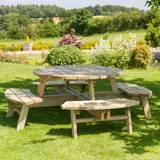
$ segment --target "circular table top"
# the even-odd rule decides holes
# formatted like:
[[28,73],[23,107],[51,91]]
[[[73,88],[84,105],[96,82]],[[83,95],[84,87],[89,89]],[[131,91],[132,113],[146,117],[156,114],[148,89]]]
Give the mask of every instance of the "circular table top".
[[120,75],[124,73],[124,72],[122,69],[111,67],[96,66],[80,65],[65,65],[63,66],[58,66],[44,67],[38,68],[34,70],[33,69],[33,74],[38,75],[36,76],[42,77],[48,79],[55,79],[72,80],[91,80],[102,79],[106,79],[111,77],[115,77]]

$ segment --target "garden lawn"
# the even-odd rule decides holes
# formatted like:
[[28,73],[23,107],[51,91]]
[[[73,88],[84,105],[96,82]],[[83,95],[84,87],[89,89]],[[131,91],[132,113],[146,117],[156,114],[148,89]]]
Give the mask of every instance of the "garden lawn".
[[[15,131],[18,117],[16,113],[12,118],[6,118],[7,104],[4,95],[4,91],[8,88],[14,87],[25,88],[29,88],[36,94],[36,88],[29,83],[38,79],[32,74],[32,70],[38,67],[18,64],[0,63],[0,159],[5,160],[108,160],[106,159],[115,160],[143,160],[160,159],[160,84],[160,75],[158,70],[127,70],[123,76],[117,78],[117,81],[124,81],[141,85],[150,89],[153,91],[153,96],[149,99],[152,116],[152,120],[147,121],[144,118],[142,107],[132,107],[133,134],[131,136],[126,132],[125,121],[111,121],[95,123],[78,124],[78,140],[71,139],[71,128],[69,111],[61,110],[60,107],[42,108],[30,109],[26,125],[24,131]],[[98,81],[95,85],[95,89],[98,91],[107,89],[108,83],[107,81]]]
[[[118,35],[121,35],[125,37],[129,35],[129,33],[133,33],[136,34],[137,38],[137,40],[144,40],[144,37],[146,33],[145,30],[136,30],[134,31],[135,30],[131,31],[117,32],[109,33],[109,38],[107,39],[111,40],[115,39]],[[20,40],[6,39],[2,39],[4,40],[0,40],[0,43],[15,44],[24,44],[25,42],[25,38],[24,40]],[[101,40],[99,39],[103,38],[103,34],[98,34],[96,35],[88,36],[84,37],[80,37],[81,39],[85,41],[86,40]],[[41,38],[36,41],[48,41],[52,43],[53,45],[57,45],[60,39],[61,38]]]

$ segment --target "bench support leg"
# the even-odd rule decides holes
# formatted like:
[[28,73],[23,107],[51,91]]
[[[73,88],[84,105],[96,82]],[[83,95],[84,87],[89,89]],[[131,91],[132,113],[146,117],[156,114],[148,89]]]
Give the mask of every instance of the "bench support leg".
[[127,118],[126,121],[127,130],[129,134],[132,134],[132,123],[131,116],[130,107],[127,107],[125,111],[126,113]]
[[71,110],[71,116],[72,130],[72,137],[75,139],[77,139],[77,129],[76,116],[76,111]]
[[151,119],[151,115],[150,108],[148,101],[149,100],[145,97],[141,97],[141,103],[144,109],[144,114],[146,119],[149,120]]
[[8,111],[6,117],[9,118],[7,117],[12,117],[14,112],[14,104],[12,102],[8,101]]
[[29,108],[28,106],[23,105],[21,110],[18,122],[17,126],[17,130],[23,130],[24,128],[27,117]]

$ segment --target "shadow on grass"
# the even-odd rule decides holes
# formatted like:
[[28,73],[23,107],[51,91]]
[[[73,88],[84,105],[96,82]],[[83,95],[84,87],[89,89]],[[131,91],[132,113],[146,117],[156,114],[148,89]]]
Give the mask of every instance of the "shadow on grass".
[[[69,111],[61,111],[60,107],[42,107],[40,108],[31,108],[29,111],[27,119],[27,122],[34,123],[45,124],[53,125],[58,124],[69,124],[70,122],[70,118]],[[4,95],[4,91],[8,89],[9,88],[28,88],[30,89],[32,93],[36,94],[37,88],[30,83],[34,81],[31,79],[25,79],[25,80],[19,77],[17,77],[16,80],[7,82],[5,83],[0,83],[0,102],[1,106],[0,111],[0,125],[12,127],[16,128],[18,117],[19,116],[15,113],[13,117],[9,118],[6,118],[7,108],[8,110],[7,103],[7,102]],[[28,125],[27,123],[25,124]]]
[[[129,135],[126,131],[125,125],[125,121],[109,121],[105,122],[93,123],[78,124],[78,135],[90,135],[104,133],[108,132],[111,133],[111,138],[116,140],[120,140],[125,142],[125,147],[126,152],[131,153],[142,154],[147,151],[146,147],[151,147],[160,144],[160,111],[159,107],[160,95],[160,85],[158,80],[153,82],[147,81],[142,78],[131,80],[126,82],[140,85],[145,87],[153,91],[153,96],[149,99],[150,107],[151,105],[152,120],[148,121],[144,119],[143,110],[141,107],[132,107],[133,134]],[[66,124],[70,125],[70,115],[69,111],[63,111],[58,107],[50,107],[46,108],[40,108],[30,109],[28,117],[27,122],[34,123],[54,125],[59,124]],[[11,118],[5,119],[6,114],[7,106],[4,96],[4,91],[9,88],[28,88],[36,94],[36,88],[30,84],[33,80],[29,79],[24,80],[18,77],[16,80],[4,83],[0,83],[0,103],[4,104],[0,110],[0,125],[12,127],[16,127],[18,117],[17,115]],[[49,131],[46,135],[53,135],[65,137],[71,137],[71,128],[54,128]],[[106,90],[108,87],[107,81],[103,81],[99,80],[95,85],[95,89],[99,91],[102,90]],[[50,140],[50,139],[37,140],[33,141],[34,144],[39,143],[44,143]],[[122,82],[125,80],[120,78],[117,80]]]
[[55,138],[45,138],[47,139],[38,140],[34,140],[33,139],[32,144],[44,143],[49,142],[56,140]]

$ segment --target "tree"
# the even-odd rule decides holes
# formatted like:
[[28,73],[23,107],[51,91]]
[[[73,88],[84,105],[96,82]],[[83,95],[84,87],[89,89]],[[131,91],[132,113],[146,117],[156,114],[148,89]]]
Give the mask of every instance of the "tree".
[[18,27],[22,26],[27,27],[30,23],[31,22],[29,18],[27,16],[18,14],[19,13],[10,13],[5,15],[0,17],[0,22],[1,22],[0,24],[0,28],[6,30],[11,26],[20,26]]
[[73,22],[73,26],[76,30],[76,32],[80,33],[78,34],[83,34],[85,29],[87,26],[89,19],[93,18],[92,17],[92,13],[89,11],[85,9],[79,9],[75,14]]
[[30,36],[33,40],[34,41],[38,38],[40,33],[40,29],[38,28],[40,28],[39,24],[35,23],[32,23],[28,28],[28,32],[29,38]]
[[146,4],[148,7],[155,8],[159,8],[160,6],[160,0],[147,0]]
[[103,12],[101,6],[99,5],[97,5],[93,8],[95,8],[94,15],[102,15]]
[[40,36],[45,38],[50,37],[56,37],[60,36],[61,31],[61,27],[60,24],[54,24],[54,22],[50,22],[47,20],[45,21],[43,21],[45,22],[41,24],[40,29]]
[[152,22],[148,24],[148,28],[147,33],[145,37],[145,39],[148,43],[149,44],[153,47],[159,47],[160,45],[160,11],[157,11],[155,15],[155,17],[156,18],[152,19]]
[[31,22],[29,18],[27,16],[18,14],[19,13],[10,13],[0,17],[0,29],[4,31],[7,31],[8,35],[9,38],[16,39],[20,39],[25,38],[25,37],[27,34],[27,28],[30,24]]

